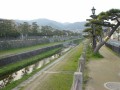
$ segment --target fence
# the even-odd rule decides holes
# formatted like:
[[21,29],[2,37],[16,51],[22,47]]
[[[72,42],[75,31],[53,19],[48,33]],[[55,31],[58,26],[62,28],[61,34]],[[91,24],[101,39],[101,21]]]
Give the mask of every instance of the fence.
[[[120,43],[117,44],[117,45],[112,42],[107,42],[109,43],[104,44],[115,52],[120,56]],[[118,46],[118,44],[119,44],[119,45]]]
[[84,71],[85,67],[86,57],[86,44],[81,55],[79,59],[78,68],[77,72],[74,73],[74,77],[72,86],[71,90],[82,90],[83,76]]

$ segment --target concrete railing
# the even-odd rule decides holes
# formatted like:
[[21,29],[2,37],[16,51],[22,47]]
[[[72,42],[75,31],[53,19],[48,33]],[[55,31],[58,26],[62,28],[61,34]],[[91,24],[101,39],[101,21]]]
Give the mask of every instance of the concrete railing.
[[81,55],[79,59],[78,65],[78,69],[77,72],[74,73],[73,83],[72,86],[71,90],[82,90],[83,76],[85,67],[86,57],[86,44]]
[[115,44],[111,42],[110,44],[110,42],[108,43],[104,44],[115,52],[120,56],[120,45],[118,41],[118,45]]

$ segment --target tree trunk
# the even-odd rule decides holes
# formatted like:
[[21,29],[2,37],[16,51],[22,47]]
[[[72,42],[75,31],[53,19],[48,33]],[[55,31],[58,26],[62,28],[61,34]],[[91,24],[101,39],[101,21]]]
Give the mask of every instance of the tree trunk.
[[100,42],[94,50],[94,53],[98,53],[99,49],[108,41],[111,36],[119,26],[120,24],[120,23],[116,23],[118,24],[114,27],[112,27],[112,30],[108,33],[108,37],[107,35],[106,38],[101,42]]
[[119,37],[119,35],[120,31],[118,29],[118,42],[120,40]]
[[94,35],[93,38],[93,51],[96,47],[96,39]]
[[94,53],[97,53],[102,46],[107,42],[103,41],[101,42],[100,42],[94,50]]

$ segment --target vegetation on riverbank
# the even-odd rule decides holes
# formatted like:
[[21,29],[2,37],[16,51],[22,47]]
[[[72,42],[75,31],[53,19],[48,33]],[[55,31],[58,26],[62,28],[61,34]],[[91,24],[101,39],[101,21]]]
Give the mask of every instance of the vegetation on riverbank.
[[0,51],[0,58],[7,56],[16,54],[25,52],[28,51],[26,52],[38,49],[49,46],[51,46],[64,43],[65,42],[70,42],[75,41],[73,42],[77,43],[81,41],[81,39],[72,39],[74,40],[70,40],[59,42],[49,43],[36,45],[27,47],[19,48],[15,49],[3,50]]
[[20,48],[15,49],[3,50],[0,51],[0,57],[5,57],[7,55],[11,55],[20,53],[24,52],[28,51],[26,52],[38,49],[49,46],[52,46],[60,43],[61,42],[57,42],[53,43],[41,44],[33,46]]
[[8,66],[2,67],[0,69],[0,77],[1,77],[8,74],[12,73],[21,69],[34,63],[41,60],[42,59],[50,56],[58,52],[61,48],[57,48],[52,50],[51,50],[43,53],[39,55],[34,56],[34,57],[23,60],[12,64],[6,65]]
[[[19,70],[22,68],[23,68],[37,62],[38,61],[42,59],[50,56],[60,51],[62,49],[60,48],[56,48],[56,49],[49,51],[46,52],[40,55],[35,56],[35,57],[30,58],[23,61],[18,62],[14,64],[11,64],[2,68],[0,68],[0,76],[3,76],[4,74],[4,76]],[[6,87],[1,89],[2,90],[10,90],[19,84],[33,75],[40,70],[46,66],[46,65],[41,68],[36,70],[35,70],[31,73],[24,76],[20,79],[16,81],[9,83]],[[77,44],[83,40],[79,39],[77,41],[76,39],[74,43],[78,43]],[[70,42],[73,40],[70,40],[66,42]],[[71,76],[72,78],[74,77],[72,76]]]

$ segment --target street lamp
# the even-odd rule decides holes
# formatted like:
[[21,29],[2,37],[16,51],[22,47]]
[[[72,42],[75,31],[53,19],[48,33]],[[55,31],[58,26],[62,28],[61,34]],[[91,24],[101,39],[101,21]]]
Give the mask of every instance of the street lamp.
[[91,10],[93,15],[95,15],[95,10],[97,10],[93,7]]
[[[96,45],[96,40],[95,29],[95,25],[93,23],[92,25],[93,31],[92,29],[93,37],[93,49],[95,49]],[[93,20],[94,19],[96,18],[95,11],[96,9],[94,7],[90,10],[92,11],[92,15],[90,16]]]

